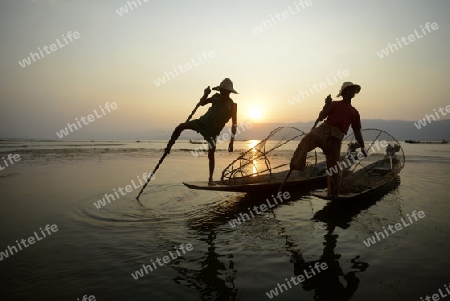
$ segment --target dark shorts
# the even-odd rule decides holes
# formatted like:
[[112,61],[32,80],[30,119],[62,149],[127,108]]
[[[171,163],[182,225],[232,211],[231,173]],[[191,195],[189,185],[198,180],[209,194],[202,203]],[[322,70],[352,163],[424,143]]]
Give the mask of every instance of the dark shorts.
[[218,135],[211,134],[208,129],[199,119],[194,119],[196,120],[192,120],[187,123],[189,126],[191,128],[203,136],[203,137],[208,143],[210,147],[213,146],[214,148],[216,144],[216,140]]

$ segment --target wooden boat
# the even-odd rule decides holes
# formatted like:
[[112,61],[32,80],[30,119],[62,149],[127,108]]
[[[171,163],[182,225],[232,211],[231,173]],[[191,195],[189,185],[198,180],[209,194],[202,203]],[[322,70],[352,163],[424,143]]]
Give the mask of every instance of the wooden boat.
[[314,192],[313,195],[322,199],[328,200],[339,201],[351,200],[364,198],[371,194],[375,193],[395,179],[403,168],[405,160],[403,151],[399,143],[391,136],[385,132],[384,133],[390,136],[390,141],[396,141],[395,145],[388,144],[386,148],[384,157],[379,158],[379,155],[370,155],[353,166],[343,171],[339,185],[339,193],[337,197],[328,196],[326,190],[318,191]]
[[[242,154],[225,168],[219,181],[215,181],[213,186],[208,185],[207,181],[182,182],[184,185],[191,189],[253,193],[264,193],[277,192],[288,173],[289,162],[280,163],[276,158],[277,154],[275,150],[279,150],[284,145],[290,141],[303,138],[304,132],[295,128],[277,128],[269,134],[267,138]],[[376,152],[343,171],[339,188],[342,192],[337,199],[352,199],[360,197],[375,191],[391,181],[400,171],[404,165],[404,153],[398,141],[387,133],[377,129],[362,130],[363,135],[376,138],[369,144],[369,150],[375,149],[374,145],[378,145],[378,138],[385,138],[381,141],[397,141],[394,146],[386,144],[386,155]],[[309,191],[327,186],[326,161],[317,161],[317,152],[314,160],[309,159],[309,163],[303,172],[293,171],[283,187],[283,191]],[[356,151],[359,145],[354,141],[353,133],[344,139],[344,144],[348,143],[347,153],[341,157],[341,161],[358,157]],[[330,200],[325,191],[316,191],[313,195],[325,199]],[[281,135],[284,139],[274,142],[277,135]],[[290,155],[285,157],[290,160]]]
[[[231,180],[223,180],[215,181],[213,186],[209,186],[207,181],[203,181],[183,182],[183,184],[189,188],[194,189],[217,191],[242,192],[247,193],[266,193],[277,192],[281,185],[288,171],[288,170],[275,173],[269,176],[241,178],[239,182],[237,179]],[[302,190],[309,190],[324,187],[327,185],[326,174],[325,172],[326,162],[321,162],[321,164],[317,164],[315,167],[307,168],[302,172],[293,172],[288,180],[283,187],[283,191]]]
[[[370,194],[374,193],[383,187],[388,184],[397,176],[397,172],[394,172],[395,168],[399,167],[394,165],[394,169],[390,169],[389,159],[385,159],[376,162],[370,165],[366,169],[366,171],[362,169],[354,173],[354,177],[361,181],[370,181],[371,184],[363,187],[355,187],[354,189],[350,189],[345,192],[340,192],[337,197],[332,197],[328,196],[326,190],[318,191],[312,194],[315,196],[327,200],[345,200],[358,199],[363,198]],[[396,165],[400,164],[400,160],[394,159],[394,164]]]
[[412,144],[447,144],[450,143],[446,140],[438,141],[421,141],[409,140],[405,140],[405,143]]
[[[189,188],[205,190],[242,192],[255,193],[277,192],[289,170],[289,163],[292,152],[283,150],[283,146],[292,141],[299,141],[306,133],[294,127],[279,127],[272,131],[267,138],[261,141],[240,155],[234,160],[222,171],[222,175],[220,180],[215,182],[213,186],[209,186],[206,181],[184,182],[183,184]],[[318,162],[317,155],[309,159],[308,164],[304,171],[300,172],[293,172],[282,190],[293,190],[315,189],[326,186],[326,175],[325,171],[326,165],[326,161]]]

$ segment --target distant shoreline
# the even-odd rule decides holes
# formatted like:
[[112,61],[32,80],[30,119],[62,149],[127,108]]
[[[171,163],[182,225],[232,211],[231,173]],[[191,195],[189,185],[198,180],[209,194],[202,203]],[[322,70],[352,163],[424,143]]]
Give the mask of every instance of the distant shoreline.
[[[380,129],[389,133],[399,141],[405,141],[409,139],[419,141],[435,141],[450,140],[450,134],[448,130],[450,123],[450,119],[446,119],[435,121],[418,130],[414,124],[414,121],[396,120],[368,119],[361,119],[363,129]],[[79,131],[71,134],[70,140],[61,139],[61,141],[121,141],[132,141],[136,142],[157,141],[161,140],[167,141],[173,133],[173,128],[169,126],[166,126],[156,129],[151,128],[137,131],[117,132],[89,132],[88,128],[84,131]],[[253,123],[251,128],[237,135],[237,140],[258,140],[265,139],[270,132],[278,127],[294,127],[306,133],[309,132],[314,122],[310,122],[278,123]],[[15,141],[20,140],[46,142],[52,142],[56,139],[52,136],[43,137],[38,135],[46,135],[46,133],[28,133],[14,132],[9,130],[0,133],[0,140],[5,141]],[[187,131],[182,134],[180,139],[185,140],[201,140],[203,137],[194,131]],[[227,124],[221,133],[227,133],[231,127]],[[352,132],[350,127],[348,134]]]

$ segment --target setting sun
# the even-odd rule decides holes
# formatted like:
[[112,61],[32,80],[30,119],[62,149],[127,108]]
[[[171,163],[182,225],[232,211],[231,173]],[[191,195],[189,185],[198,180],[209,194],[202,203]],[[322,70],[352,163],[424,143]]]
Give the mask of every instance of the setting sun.
[[262,116],[262,111],[260,107],[253,106],[249,108],[248,113],[249,118],[255,121],[257,121],[261,120]]

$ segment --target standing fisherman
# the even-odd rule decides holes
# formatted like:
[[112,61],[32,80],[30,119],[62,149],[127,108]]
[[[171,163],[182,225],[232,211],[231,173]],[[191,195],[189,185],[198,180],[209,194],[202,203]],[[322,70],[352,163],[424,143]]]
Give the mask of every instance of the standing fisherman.
[[[359,112],[351,104],[351,100],[356,94],[360,92],[361,87],[351,82],[344,82],[337,97],[343,96],[343,101],[332,101],[330,96],[327,97],[326,104],[320,114],[317,122],[327,118],[320,126],[311,130],[300,142],[291,160],[290,168],[294,170],[304,170],[306,163],[306,159],[307,153],[317,147],[321,148],[325,154],[327,163],[327,169],[329,169],[337,164],[340,156],[341,142],[351,124],[356,139],[360,146],[363,154],[367,156],[364,146],[364,142],[361,133],[361,124]],[[337,197],[338,193],[339,171],[327,177],[328,189],[328,196]]]
[[238,94],[233,88],[233,83],[229,78],[225,78],[220,84],[220,85],[211,89],[220,91],[208,99],[208,95],[212,92],[209,87],[204,90],[204,94],[200,101],[200,105],[212,104],[206,113],[198,119],[192,120],[178,125],[173,133],[167,148],[166,151],[169,152],[171,147],[179,137],[182,131],[187,129],[194,130],[202,135],[203,137],[208,143],[209,174],[208,185],[215,185],[213,181],[213,176],[215,164],[215,154],[217,137],[231,117],[232,121],[232,133],[228,149],[229,153],[233,151],[234,138],[236,133],[237,121],[237,104],[229,97],[231,93]]

